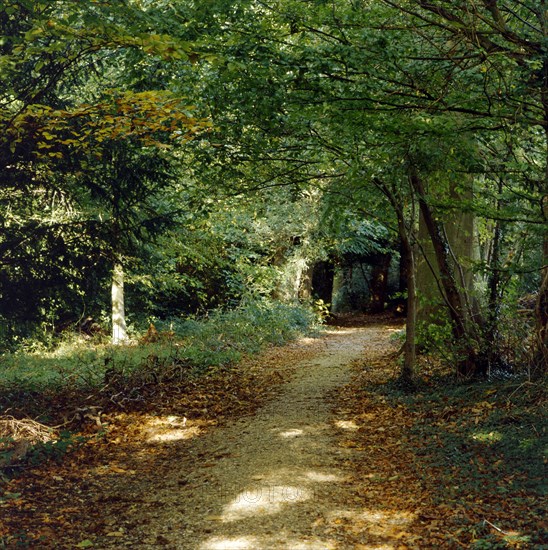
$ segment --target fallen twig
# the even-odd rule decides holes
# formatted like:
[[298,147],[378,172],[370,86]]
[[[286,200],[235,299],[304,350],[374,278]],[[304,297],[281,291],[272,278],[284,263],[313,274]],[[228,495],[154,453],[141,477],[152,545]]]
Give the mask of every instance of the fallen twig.
[[483,520],[485,525],[486,524],[487,524],[499,532],[507,536],[511,534],[512,533],[507,532],[495,525],[489,521],[485,519]]
[[54,429],[31,419],[17,419],[12,416],[5,416],[0,418],[0,437],[7,438],[11,438],[15,440],[25,439],[34,442],[46,442],[52,439],[55,433]]
[[0,469],[12,467],[14,463],[22,459],[34,445],[51,441],[56,438],[56,430],[31,419],[17,419],[11,415],[6,415],[0,418]]

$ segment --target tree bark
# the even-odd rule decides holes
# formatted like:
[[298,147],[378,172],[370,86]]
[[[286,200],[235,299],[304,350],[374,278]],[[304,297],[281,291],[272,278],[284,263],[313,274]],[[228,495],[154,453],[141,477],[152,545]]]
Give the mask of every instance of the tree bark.
[[399,271],[399,276],[398,291],[403,294],[407,291],[407,282],[409,276],[407,270],[410,262],[407,256],[408,253],[406,245],[403,242],[400,234],[400,243],[399,252],[400,256]]
[[125,318],[124,289],[124,272],[122,264],[120,262],[116,262],[113,267],[112,280],[112,345],[119,345],[127,342],[128,340],[126,323]]
[[[545,235],[543,245],[543,266],[541,270],[541,282],[535,311],[536,321],[536,328],[535,332],[536,340],[534,350],[532,369],[534,377],[539,377],[547,373],[548,369],[548,236]],[[546,170],[544,195],[542,199],[542,205],[544,222],[548,224],[548,90],[545,99],[545,119],[546,153]],[[548,62],[546,71],[548,72]]]
[[[486,337],[491,342],[498,342],[499,338],[499,322],[501,307],[501,300],[502,296],[501,287],[501,269],[500,260],[502,241],[502,226],[500,220],[496,220],[493,234],[492,247],[492,252],[489,259],[489,265],[491,269],[487,282],[489,294]],[[499,180],[498,192],[501,196],[503,189],[502,180]],[[498,214],[500,210],[500,200],[497,199],[496,209]]]
[[460,347],[462,352],[462,358],[458,360],[457,369],[458,374],[467,377],[478,375],[480,367],[476,351],[472,342],[477,339],[477,334],[472,330],[470,321],[467,314],[464,298],[459,290],[449,252],[449,246],[440,222],[436,219],[426,199],[426,192],[422,180],[414,170],[410,175],[411,184],[417,195],[420,211],[429,234],[440,275],[440,280],[443,290],[446,303],[448,307],[452,326],[453,337]]
[[414,232],[415,220],[412,218],[408,228],[406,224],[403,203],[399,197],[397,191],[376,178],[373,182],[386,197],[390,203],[396,215],[398,231],[401,247],[401,254],[400,277],[404,274],[406,279],[405,284],[407,291],[406,339],[404,345],[404,360],[400,374],[400,378],[403,383],[412,387],[416,363],[416,332],[417,310],[416,281],[416,264],[414,250],[414,244],[415,236]]
[[[538,297],[535,310],[536,321],[534,351],[532,362],[532,374],[539,377],[547,373],[548,369],[548,234],[545,234],[543,244],[543,265],[541,269],[541,280]],[[543,78],[541,96],[544,114],[544,118],[543,122],[545,141],[545,170],[543,186],[541,190],[542,196],[542,202],[541,206],[544,224],[548,223],[548,59],[543,62]],[[548,19],[545,14],[542,27],[544,38],[548,37]]]
[[406,284],[407,288],[407,295],[406,338],[404,346],[404,361],[401,372],[401,377],[404,382],[408,382],[412,381],[414,375],[416,360],[416,331],[417,309],[416,286],[416,266],[413,246],[406,231],[405,224],[402,223],[399,232],[402,248],[406,252],[401,256],[405,263],[405,272],[407,276]]

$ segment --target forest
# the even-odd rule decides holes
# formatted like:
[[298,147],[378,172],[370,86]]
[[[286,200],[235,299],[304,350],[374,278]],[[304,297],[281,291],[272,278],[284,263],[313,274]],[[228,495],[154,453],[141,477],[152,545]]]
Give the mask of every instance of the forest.
[[[433,409],[444,422],[469,398],[509,407],[505,422],[528,427],[528,477],[538,481],[546,464],[545,386],[548,361],[548,3],[538,0],[2,0],[0,9],[0,509],[16,518],[20,492],[9,485],[28,475],[29,461],[82,452],[79,438],[90,439],[89,425],[104,426],[99,416],[168,405],[182,386],[238,415],[257,410],[277,374],[248,375],[237,365],[306,335],[319,337],[332,326],[384,323],[398,327],[378,364],[377,388],[389,382],[387,400]],[[485,548],[541,544],[538,507],[523,520],[537,535],[509,535],[490,520],[482,525],[493,532],[458,538],[462,547]],[[0,548],[37,543],[30,534],[17,535],[0,525]],[[514,505],[521,509],[540,485],[516,488]],[[349,409],[363,407],[363,387],[352,387]],[[453,542],[425,539],[415,547],[455,547]],[[446,408],[438,409],[423,395],[433,387]],[[522,456],[523,442],[517,435],[509,457]],[[93,537],[85,536],[78,547],[94,546]]]

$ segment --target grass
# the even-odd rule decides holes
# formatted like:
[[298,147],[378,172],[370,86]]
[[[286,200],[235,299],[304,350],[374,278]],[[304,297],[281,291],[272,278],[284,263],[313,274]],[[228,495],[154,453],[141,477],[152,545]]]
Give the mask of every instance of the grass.
[[311,329],[315,322],[314,314],[299,306],[291,306],[274,302],[264,301],[250,303],[231,311],[219,311],[201,319],[186,319],[176,318],[165,321],[155,321],[158,337],[144,341],[142,334],[133,345],[114,347],[103,341],[90,339],[86,340],[76,335],[69,335],[53,349],[21,349],[15,352],[0,355],[0,405],[7,394],[13,398],[19,394],[59,390],[67,387],[84,389],[101,387],[108,371],[127,377],[149,373],[157,377],[163,369],[181,368],[190,374],[198,374],[212,368],[236,364],[243,355],[256,353],[269,344],[279,345]]
[[11,433],[8,427],[31,419],[44,428],[55,425],[79,432],[82,420],[88,413],[93,420],[101,413],[116,410],[139,410],[182,388],[194,377],[193,383],[202,383],[196,378],[235,369],[243,356],[257,353],[266,346],[281,344],[313,329],[316,321],[314,314],[301,307],[264,301],[250,303],[231,311],[217,311],[202,319],[175,319],[155,322],[155,328],[139,334],[132,345],[113,346],[105,342],[105,338],[85,339],[80,335],[68,335],[51,350],[36,346],[0,356],[0,420],[7,429],[0,436],[0,482],[3,471],[25,465],[35,459],[55,458],[73,439],[54,434],[45,442],[23,437],[29,443],[22,456],[13,457],[21,445],[21,433]]

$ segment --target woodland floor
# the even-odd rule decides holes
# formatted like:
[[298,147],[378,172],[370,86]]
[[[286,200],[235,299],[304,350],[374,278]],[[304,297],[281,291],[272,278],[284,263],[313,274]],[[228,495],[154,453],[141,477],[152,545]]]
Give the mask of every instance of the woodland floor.
[[[0,501],[0,548],[166,548],[196,550],[299,549],[514,548],[544,548],[546,503],[542,496],[539,464],[509,473],[488,454],[477,452],[472,444],[443,439],[449,431],[460,437],[459,411],[450,400],[437,403],[379,389],[398,374],[395,353],[399,345],[393,334],[401,329],[401,322],[387,317],[328,328],[320,338],[304,338],[283,348],[273,348],[233,369],[213,372],[201,380],[158,394],[139,410],[105,412],[101,418],[102,427],[86,426],[88,436],[96,428],[98,433],[59,461],[26,468],[2,487],[5,496]],[[488,387],[465,414],[477,428],[493,408]],[[508,492],[520,472],[528,478],[512,494]]]

